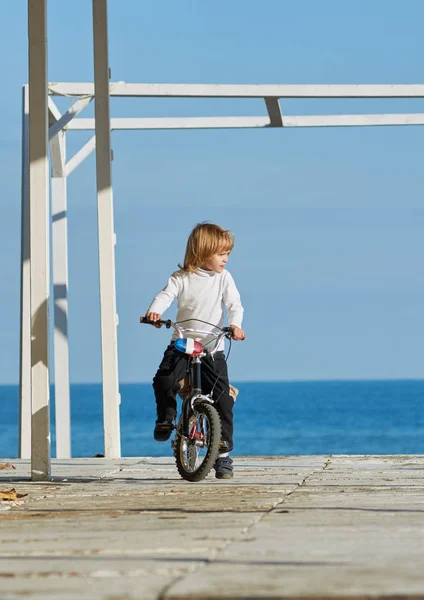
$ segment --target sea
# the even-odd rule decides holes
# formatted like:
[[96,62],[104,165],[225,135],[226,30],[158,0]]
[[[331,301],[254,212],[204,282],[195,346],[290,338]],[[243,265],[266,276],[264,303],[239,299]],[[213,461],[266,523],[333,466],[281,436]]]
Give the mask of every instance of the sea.
[[[380,454],[424,454],[424,380],[347,381],[249,382],[234,383],[240,392],[234,408],[235,440],[234,455]],[[122,456],[172,456],[170,442],[156,443],[152,435],[155,418],[155,403],[151,384],[120,384],[121,402],[120,408]],[[73,384],[71,388],[71,437],[73,457],[90,457],[104,453],[102,413],[102,389],[100,384]],[[0,458],[13,458],[18,456],[19,386],[0,386]],[[54,386],[51,394],[52,452],[55,457],[54,408]]]

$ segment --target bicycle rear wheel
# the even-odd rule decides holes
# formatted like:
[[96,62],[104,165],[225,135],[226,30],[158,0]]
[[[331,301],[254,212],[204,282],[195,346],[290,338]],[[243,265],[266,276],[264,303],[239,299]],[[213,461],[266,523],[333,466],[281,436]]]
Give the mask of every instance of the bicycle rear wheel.
[[181,429],[177,433],[174,448],[177,468],[181,477],[190,482],[196,482],[200,481],[206,477],[214,465],[218,452],[221,435],[221,427],[220,418],[217,411],[212,405],[205,402],[197,404],[189,420],[189,437],[182,435]]

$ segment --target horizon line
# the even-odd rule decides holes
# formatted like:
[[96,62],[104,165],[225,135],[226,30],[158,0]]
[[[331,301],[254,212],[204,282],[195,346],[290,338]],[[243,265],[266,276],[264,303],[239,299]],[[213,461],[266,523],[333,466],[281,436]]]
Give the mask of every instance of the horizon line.
[[[259,379],[245,380],[233,379],[231,383],[238,384],[246,384],[283,383],[341,383],[364,382],[401,382],[424,381],[424,377],[388,377],[384,378],[378,377],[364,377],[366,378],[354,377],[339,378],[334,378],[299,379]],[[79,381],[71,382],[69,386],[80,385],[102,385],[102,380],[98,381]],[[123,381],[119,382],[119,385],[147,385],[152,383],[150,379],[146,381]],[[19,382],[15,383],[0,383],[0,387],[19,387]],[[50,387],[55,387],[55,382],[50,382]]]

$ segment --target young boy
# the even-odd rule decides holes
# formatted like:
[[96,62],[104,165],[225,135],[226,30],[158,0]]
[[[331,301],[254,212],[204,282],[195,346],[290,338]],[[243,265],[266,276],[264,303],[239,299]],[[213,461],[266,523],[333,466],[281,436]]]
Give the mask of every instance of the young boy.
[[[185,321],[184,326],[190,328],[199,328],[199,323],[189,321],[195,318],[222,327],[224,323],[224,306],[227,310],[229,326],[233,329],[233,340],[245,340],[245,334],[242,327],[243,308],[240,301],[240,296],[232,277],[225,267],[234,244],[233,238],[230,232],[215,224],[201,223],[194,228],[189,237],[183,265],[179,265],[180,269],[171,275],[166,286],[154,299],[146,313],[146,318],[152,321],[160,320],[164,312],[170,306],[174,299],[178,299],[178,310],[176,321]],[[213,398],[217,400],[217,408],[221,418],[222,432],[219,456],[214,466],[217,479],[228,479],[233,477],[232,460],[229,455],[233,448],[233,406],[234,402],[229,393],[229,384],[227,366],[224,354],[224,343],[213,358],[207,356],[202,359],[202,389],[207,394],[213,389]],[[178,336],[174,333],[153,381],[157,407],[157,419],[153,437],[158,441],[166,441],[171,435],[176,415],[176,396],[180,388],[180,380],[184,378],[189,358],[175,349],[173,342]],[[212,338],[206,335],[191,334],[205,346]],[[213,331],[213,326],[202,323],[201,328],[206,331]]]

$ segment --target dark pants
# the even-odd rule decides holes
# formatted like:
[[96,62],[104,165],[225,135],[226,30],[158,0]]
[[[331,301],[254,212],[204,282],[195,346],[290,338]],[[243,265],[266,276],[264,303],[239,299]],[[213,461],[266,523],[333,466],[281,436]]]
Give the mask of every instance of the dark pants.
[[[207,394],[213,389],[213,399],[217,401],[215,405],[221,418],[222,432],[222,440],[228,442],[231,450],[233,446],[233,408],[234,402],[229,393],[229,384],[227,366],[223,352],[217,352],[213,358],[208,356],[202,359],[201,372],[202,393]],[[165,351],[163,359],[153,380],[153,386],[156,399],[158,420],[162,421],[170,416],[177,409],[176,396],[180,388],[180,382],[185,376],[187,371],[189,356],[176,350],[172,343]]]

